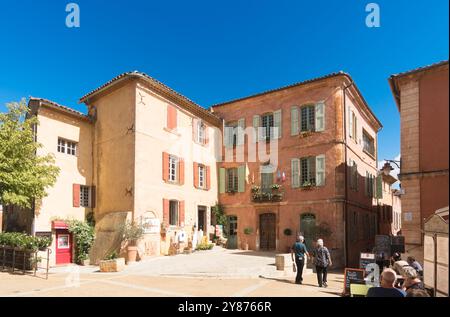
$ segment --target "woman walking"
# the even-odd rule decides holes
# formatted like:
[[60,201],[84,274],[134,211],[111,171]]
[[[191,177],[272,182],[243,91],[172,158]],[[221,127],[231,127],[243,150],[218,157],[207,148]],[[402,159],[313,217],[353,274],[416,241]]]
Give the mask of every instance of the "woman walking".
[[313,253],[314,259],[314,263],[316,267],[318,282],[319,287],[328,287],[327,280],[327,271],[328,267],[332,265],[331,257],[328,249],[325,247],[322,239],[317,239],[317,246]]
[[304,243],[304,237],[300,235],[297,239],[296,243],[292,246],[291,251],[291,257],[293,262],[295,262],[297,273],[295,283],[298,284],[302,284],[303,280],[302,273],[303,275],[303,270],[305,262],[305,256],[306,254],[309,258],[309,254]]

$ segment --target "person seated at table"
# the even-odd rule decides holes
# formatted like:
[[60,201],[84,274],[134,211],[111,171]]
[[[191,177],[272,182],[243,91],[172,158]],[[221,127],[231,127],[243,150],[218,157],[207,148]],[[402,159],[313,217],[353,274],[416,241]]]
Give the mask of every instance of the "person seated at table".
[[413,289],[409,291],[408,290],[406,297],[431,297],[427,291],[422,289]]
[[412,256],[408,256],[407,260],[408,264],[416,270],[419,275],[419,276],[423,276],[423,269],[420,263]]
[[405,281],[403,285],[404,289],[407,293],[413,290],[425,290],[425,288],[424,284],[419,277],[417,272],[414,270],[407,270],[405,277],[404,275]]
[[406,293],[402,290],[394,287],[397,279],[395,271],[391,269],[385,269],[381,275],[380,280],[380,287],[374,287],[370,288],[368,292],[366,297],[405,297]]

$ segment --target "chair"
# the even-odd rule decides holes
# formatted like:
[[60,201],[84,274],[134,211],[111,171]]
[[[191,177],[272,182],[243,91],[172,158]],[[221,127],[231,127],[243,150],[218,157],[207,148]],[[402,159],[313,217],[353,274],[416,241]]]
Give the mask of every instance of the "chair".
[[350,287],[350,291],[351,297],[366,297],[367,294],[369,289],[369,288],[373,287],[371,285],[361,284],[351,284]]

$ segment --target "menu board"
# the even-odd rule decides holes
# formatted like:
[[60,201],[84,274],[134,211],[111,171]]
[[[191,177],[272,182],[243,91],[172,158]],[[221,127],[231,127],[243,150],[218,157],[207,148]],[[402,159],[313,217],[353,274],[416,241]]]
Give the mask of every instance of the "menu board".
[[363,269],[345,268],[344,277],[344,294],[350,294],[350,285],[353,284],[365,284],[364,278],[365,274],[365,270]]
[[360,269],[365,269],[368,264],[372,263],[376,263],[376,261],[375,254],[371,253],[361,253],[360,256]]

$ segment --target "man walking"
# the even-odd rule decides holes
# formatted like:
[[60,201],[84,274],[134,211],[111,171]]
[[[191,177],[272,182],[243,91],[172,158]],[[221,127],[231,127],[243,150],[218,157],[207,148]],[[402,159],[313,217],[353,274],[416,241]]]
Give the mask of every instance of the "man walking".
[[[297,239],[296,243],[292,246],[291,251],[291,255],[292,261],[296,263],[295,264],[297,269],[297,273],[295,283],[298,284],[302,284],[303,280],[303,279],[302,275],[305,262],[305,253],[309,258],[309,254],[304,243],[304,237],[300,235]],[[294,259],[295,256],[295,261]]]
[[328,267],[332,265],[331,257],[328,248],[324,247],[324,243],[322,239],[317,239],[317,247],[313,253],[314,259],[314,263],[316,267],[318,282],[319,287],[328,287],[327,280],[327,271]]

